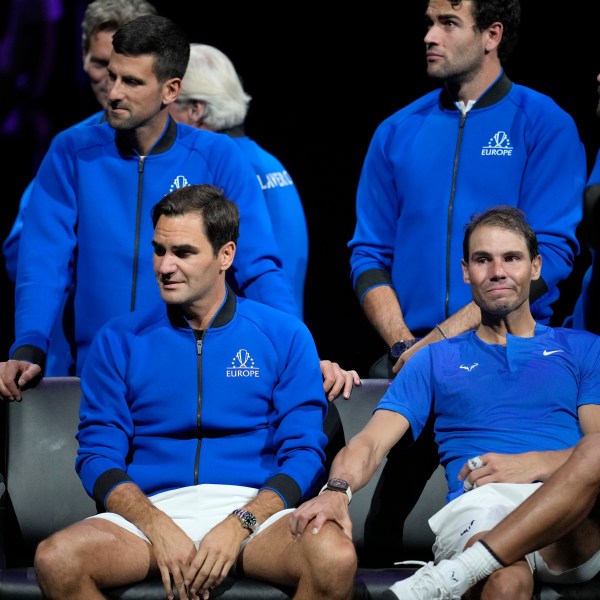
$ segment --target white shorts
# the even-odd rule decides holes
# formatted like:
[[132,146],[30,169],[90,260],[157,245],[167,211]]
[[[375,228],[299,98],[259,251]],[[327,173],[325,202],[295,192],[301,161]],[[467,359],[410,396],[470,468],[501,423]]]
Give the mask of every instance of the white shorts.
[[451,557],[463,551],[466,543],[477,533],[488,531],[539,488],[541,483],[526,484],[490,483],[474,489],[459,496],[447,504],[429,519],[429,524],[436,537],[433,548],[435,562]]
[[[168,515],[194,542],[197,547],[205,535],[216,525],[225,519],[233,510],[244,506],[257,495],[258,489],[240,486],[209,484],[202,484],[163,492],[149,498],[154,505]],[[148,542],[148,537],[132,523],[116,513],[105,512],[87,518],[100,518],[111,521]],[[294,509],[280,510],[260,525],[256,532],[252,534],[243,541],[242,547],[251,539],[263,531],[270,525]]]
[[[450,558],[463,551],[466,543],[477,533],[488,531],[538,489],[543,483],[524,484],[492,483],[476,488],[454,499],[429,519],[429,524],[436,537],[433,547],[434,561],[437,563],[443,559]],[[590,580],[600,571],[600,550],[582,565],[564,572],[555,572],[550,569],[538,552],[533,552],[525,557],[536,579],[542,582],[570,584]]]

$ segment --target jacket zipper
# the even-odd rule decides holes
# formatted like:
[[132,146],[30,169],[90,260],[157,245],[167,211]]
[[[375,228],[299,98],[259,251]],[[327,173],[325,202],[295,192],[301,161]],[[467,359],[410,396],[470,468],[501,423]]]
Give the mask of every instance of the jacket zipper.
[[445,319],[449,318],[450,314],[449,306],[450,294],[450,272],[452,225],[453,204],[456,190],[456,182],[459,163],[459,157],[467,114],[461,112],[461,116],[459,124],[459,132],[456,145],[454,160],[452,180],[451,191],[448,208],[447,238],[446,255],[446,284],[445,307]]
[[143,179],[145,160],[145,156],[140,156],[138,164],[138,189],[137,200],[136,219],[134,245],[133,260],[132,289],[131,294],[130,311],[133,312],[135,308],[138,270],[139,266],[139,244],[141,225],[142,197]]
[[198,485],[199,475],[199,464],[202,439],[200,435],[202,422],[202,369],[202,356],[203,340],[206,330],[198,330],[194,329],[193,331],[196,342],[197,365],[198,379],[198,392],[197,415],[197,420],[198,440],[194,468],[194,485]]

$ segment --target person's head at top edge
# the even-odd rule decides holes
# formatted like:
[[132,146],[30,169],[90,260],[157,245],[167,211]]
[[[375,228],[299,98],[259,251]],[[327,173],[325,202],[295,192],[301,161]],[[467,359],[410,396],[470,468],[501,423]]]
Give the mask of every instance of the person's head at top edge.
[[171,114],[176,121],[212,131],[223,131],[244,124],[251,98],[245,91],[240,78],[231,60],[220,50],[210,45],[193,43],[190,49],[190,56],[187,69],[183,79],[180,96],[170,107]]
[[519,0],[427,0],[425,13],[426,33],[424,39],[426,47],[427,73],[431,77],[456,88],[483,77],[496,77],[500,71],[502,62],[506,60],[516,45],[521,12]]
[[108,75],[107,68],[112,50],[112,38],[114,34],[120,27],[136,18],[144,15],[157,14],[155,6],[146,0],[94,0],[88,4],[81,23],[82,35],[81,41],[82,51],[83,70],[89,78],[92,91],[101,107],[105,108],[107,100],[107,93]]
[[540,278],[541,262],[536,235],[526,220],[523,211],[513,206],[497,206],[473,216],[465,229],[462,265],[464,281],[471,286],[474,301],[480,307],[482,314],[482,325],[509,317],[523,315],[528,319],[532,319],[529,307],[529,295],[531,282]]
[[[107,120],[115,129],[129,131],[143,127],[157,138],[162,132],[168,116],[168,107],[178,97],[189,58],[190,47],[188,37],[180,27],[168,18],[156,15],[148,15],[133,20],[121,27],[113,36],[113,49],[108,67],[109,80],[108,93]],[[154,118],[160,115],[159,122]]]
[[162,298],[166,303],[180,305],[188,318],[205,314],[208,306],[217,308],[225,295],[225,275],[234,259],[239,232],[239,211],[237,205],[225,196],[222,189],[209,184],[198,184],[177,189],[163,197],[152,209],[152,222],[154,226],[153,247],[153,267]]

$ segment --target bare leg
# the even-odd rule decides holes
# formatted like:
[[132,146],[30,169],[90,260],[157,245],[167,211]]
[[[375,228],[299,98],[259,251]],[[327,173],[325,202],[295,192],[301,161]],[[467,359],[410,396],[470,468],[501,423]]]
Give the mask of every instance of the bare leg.
[[469,592],[467,597],[471,600],[531,600],[533,592],[534,584],[533,575],[527,561],[523,560],[499,570],[493,573],[487,578],[472,588]]
[[[542,548],[561,538],[580,524],[589,515],[596,505],[600,491],[600,434],[586,434],[575,448],[569,460],[530,497],[512,512],[483,538],[485,542],[502,562],[509,565],[536,549]],[[598,534],[590,546],[590,556],[598,547]]]
[[310,525],[298,540],[294,540],[290,532],[288,517],[286,515],[248,543],[243,551],[242,562],[245,575],[251,577],[297,588],[294,600],[349,600],[352,596],[357,560],[354,545],[335,523],[328,522],[317,535],[312,534]]
[[89,519],[74,524],[54,534],[39,544],[35,556],[34,565],[40,585],[46,597],[50,599],[73,600],[84,598],[87,600],[104,599],[99,590],[106,587],[124,585],[145,579],[149,574],[158,572],[151,545],[139,537],[108,521],[101,519]]

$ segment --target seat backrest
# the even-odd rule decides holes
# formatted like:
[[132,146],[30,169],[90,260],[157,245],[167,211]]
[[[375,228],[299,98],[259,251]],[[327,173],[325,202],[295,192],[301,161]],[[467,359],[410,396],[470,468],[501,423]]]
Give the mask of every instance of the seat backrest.
[[7,411],[6,487],[14,513],[16,525],[24,547],[31,553],[39,541],[55,531],[96,512],[94,503],[85,492],[74,468],[77,449],[76,435],[81,392],[79,378],[75,377],[44,378],[38,386],[24,391],[22,401],[9,403]]
[[[404,526],[403,546],[407,555],[424,556],[430,553],[434,537],[427,520],[444,505],[447,491],[447,486],[443,468],[440,466],[429,479],[415,506],[406,519]],[[388,379],[363,379],[360,386],[355,386],[348,400],[338,397],[335,401],[342,423],[346,441],[360,431],[370,418],[375,407],[391,383]],[[353,537],[358,550],[362,548],[364,540],[364,525],[377,484],[385,462],[384,460],[368,484],[355,493],[349,508],[353,524]],[[411,483],[398,474],[398,494]]]
[[[81,392],[79,377],[56,377],[43,379],[37,387],[23,391],[23,402],[7,404],[6,488],[14,513],[14,520],[22,545],[31,556],[38,542],[57,530],[96,512],[94,502],[86,494],[74,469],[77,447],[76,435],[78,424]],[[363,379],[361,385],[354,388],[349,399],[337,398],[335,403],[341,418],[346,442],[365,426],[378,402],[389,386],[388,379]],[[427,518],[444,503],[446,488],[442,470],[432,478],[405,524],[406,540],[411,545],[431,547],[432,535],[427,524]],[[374,476],[366,486],[355,493],[350,507],[354,540],[358,547],[362,547],[364,523],[369,510],[371,499],[384,464],[382,463]],[[7,546],[7,560],[10,550]]]
[[[375,407],[389,386],[389,379],[362,379],[360,387],[355,385],[348,400],[340,396],[335,401],[342,423],[346,442],[363,428],[370,418]],[[354,494],[349,510],[353,525],[353,540],[358,549],[363,547],[364,523],[368,513],[372,497],[384,463],[382,463],[369,483]]]

